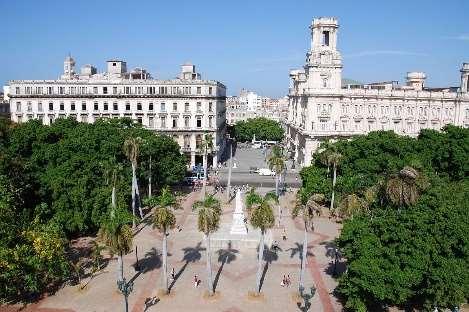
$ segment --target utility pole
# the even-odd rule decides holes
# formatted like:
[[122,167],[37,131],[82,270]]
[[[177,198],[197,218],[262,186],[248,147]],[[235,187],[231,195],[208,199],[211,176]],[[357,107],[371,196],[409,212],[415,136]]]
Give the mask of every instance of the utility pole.
[[231,139],[229,140],[230,144],[230,150],[229,167],[228,175],[227,192],[227,201],[229,201],[230,197],[231,186],[231,182],[232,164],[232,160],[233,156],[232,149],[232,141]]

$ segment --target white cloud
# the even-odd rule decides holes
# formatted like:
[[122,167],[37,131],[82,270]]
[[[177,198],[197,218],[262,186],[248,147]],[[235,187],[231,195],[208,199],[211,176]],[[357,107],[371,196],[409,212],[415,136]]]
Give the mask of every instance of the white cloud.
[[428,56],[428,54],[419,52],[406,51],[398,50],[366,50],[368,51],[363,51],[355,53],[347,54],[344,55],[345,58],[362,57],[367,56],[386,55],[407,56]]

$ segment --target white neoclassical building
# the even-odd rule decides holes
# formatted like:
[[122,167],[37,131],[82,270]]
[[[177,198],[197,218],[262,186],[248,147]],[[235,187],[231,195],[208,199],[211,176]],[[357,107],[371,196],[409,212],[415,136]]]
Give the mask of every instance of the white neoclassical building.
[[46,126],[58,118],[72,117],[81,122],[91,123],[100,118],[111,118],[128,117],[140,123],[146,128],[172,136],[181,147],[181,151],[186,154],[191,167],[202,162],[201,142],[205,133],[212,134],[214,141],[214,150],[207,158],[216,167],[219,158],[223,153],[225,146],[226,118],[226,88],[222,83],[212,80],[202,80],[192,64],[184,64],[178,78],[169,80],[152,79],[150,74],[140,67],[128,72],[126,62],[119,60],[107,60],[107,71],[99,74],[93,65],[84,65],[79,73],[75,73],[75,60],[69,56],[64,60],[64,72],[58,80],[11,80],[7,88],[12,122],[24,122],[30,119],[40,119]]
[[461,82],[459,87],[439,88],[425,88],[426,74],[419,72],[408,72],[406,86],[401,86],[395,81],[382,82],[366,84],[344,84],[342,78],[342,57],[337,48],[337,36],[339,25],[335,18],[324,17],[313,20],[311,27],[311,49],[307,53],[304,68],[290,71],[291,82],[289,92],[289,114],[286,122],[288,142],[296,163],[302,166],[311,164],[312,155],[323,141],[350,137],[354,135],[363,134],[376,130],[392,130],[399,134],[413,136],[417,136],[422,128],[440,129],[447,124],[469,127],[469,63],[464,63],[461,69]]

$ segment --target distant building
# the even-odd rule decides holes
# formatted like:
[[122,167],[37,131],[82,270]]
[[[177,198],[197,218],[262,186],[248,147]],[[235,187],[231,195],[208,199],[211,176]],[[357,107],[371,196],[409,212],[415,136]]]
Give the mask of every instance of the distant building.
[[10,105],[8,101],[9,100],[4,99],[4,93],[0,93],[0,117],[9,118],[10,118],[10,111],[9,107]]
[[223,153],[225,146],[226,118],[226,88],[222,83],[212,80],[203,80],[193,64],[184,64],[178,78],[169,80],[153,79],[145,69],[137,68],[128,72],[126,61],[115,59],[107,61],[107,71],[99,74],[95,67],[89,64],[83,66],[79,73],[75,73],[75,60],[69,55],[64,62],[64,72],[58,80],[13,80],[9,82],[9,104],[12,122],[24,122],[30,119],[38,119],[47,125],[52,123],[58,118],[71,117],[79,121],[92,123],[98,119],[128,117],[143,125],[145,128],[169,135],[181,146],[181,150],[187,157],[191,166],[202,162],[202,140],[205,133],[212,134],[215,148],[208,158],[210,163],[216,166],[219,158]]
[[312,155],[323,141],[350,137],[354,135],[363,134],[376,130],[392,130],[401,135],[417,136],[421,129],[429,128],[438,130],[448,124],[469,127],[469,63],[464,63],[461,69],[461,82],[459,87],[429,88],[425,86],[426,74],[421,72],[408,72],[406,86],[400,86],[396,81],[392,81],[364,84],[351,81],[343,83],[342,76],[342,58],[337,46],[338,21],[334,18],[323,17],[314,19],[311,26],[311,48],[306,55],[306,63],[302,69],[290,71],[291,83],[289,93],[289,104],[287,124],[287,136],[295,161],[300,165],[309,165],[312,159]]
[[[275,99],[260,96],[255,92],[242,89],[239,96],[235,96],[227,97],[226,104],[227,110],[226,115],[228,124],[235,124],[236,122],[259,117],[263,117],[277,121],[281,121],[282,115],[286,110],[288,101],[287,98]],[[283,107],[279,105],[284,104]]]

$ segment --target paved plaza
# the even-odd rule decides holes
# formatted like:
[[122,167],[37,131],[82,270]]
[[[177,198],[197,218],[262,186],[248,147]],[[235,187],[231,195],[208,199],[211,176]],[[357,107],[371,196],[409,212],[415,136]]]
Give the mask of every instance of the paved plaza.
[[[191,210],[192,203],[199,198],[200,193],[189,193],[184,199],[183,210],[178,212],[177,221],[183,231],[172,230],[168,238],[169,263],[168,271],[174,268],[176,272],[176,280],[173,285],[169,296],[158,296],[158,291],[161,287],[161,247],[162,235],[148,225],[143,226],[135,237],[134,245],[137,246],[142,269],[139,273],[134,270],[135,252],[126,255],[124,259],[126,278],[134,280],[134,289],[129,298],[129,311],[301,311],[294,299],[294,295],[298,287],[299,259],[303,235],[301,223],[293,221],[284,207],[280,226],[272,229],[273,239],[279,241],[281,250],[276,254],[272,252],[267,253],[268,264],[264,274],[262,289],[263,297],[254,299],[248,297],[248,292],[254,290],[257,266],[255,249],[243,249],[230,251],[233,256],[221,265],[220,250],[212,249],[213,269],[217,295],[213,298],[204,297],[206,289],[205,251],[203,237],[196,227],[197,216]],[[123,310],[123,298],[116,288],[116,257],[102,271],[82,282],[88,286],[83,290],[79,290],[77,286],[67,286],[37,303],[28,307],[23,311],[114,311]],[[331,293],[337,283],[330,275],[332,259],[327,256],[329,244],[338,234],[338,225],[325,218],[317,218],[315,222],[315,232],[309,235],[308,258],[306,277],[306,287],[314,287],[314,295],[310,301],[311,305],[310,311],[340,311],[341,307]],[[234,203],[224,204],[222,222],[230,222]],[[290,275],[292,282],[290,287],[280,286],[283,274]],[[294,197],[290,193],[281,198],[281,206],[285,207]],[[203,281],[198,288],[194,288],[193,279],[195,273]],[[156,299],[156,304],[149,306],[144,303],[152,298]],[[287,230],[287,241],[282,240],[283,229]],[[16,311],[12,306],[4,311]]]

